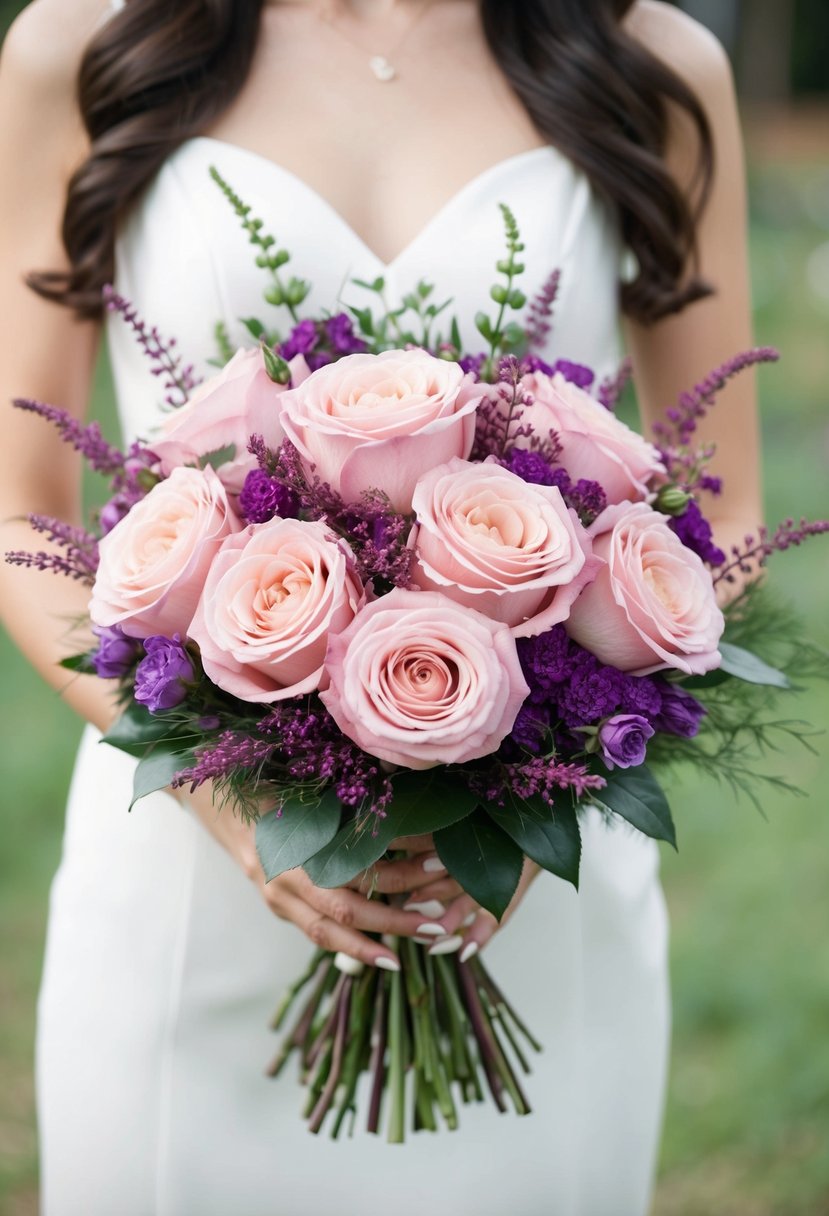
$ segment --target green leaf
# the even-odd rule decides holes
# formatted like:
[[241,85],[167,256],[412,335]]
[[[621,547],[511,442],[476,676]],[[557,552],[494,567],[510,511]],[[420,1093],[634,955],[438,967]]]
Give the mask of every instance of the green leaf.
[[232,444],[205,454],[198,458],[198,466],[203,469],[209,466],[215,470],[234,458],[236,453],[236,446]]
[[679,686],[685,689],[691,690],[715,687],[727,681],[732,678],[729,673],[720,668],[719,668],[700,676],[695,676],[681,679],[678,683]]
[[435,846],[439,856],[450,873],[473,899],[500,920],[503,916],[516,890],[523,869],[523,854],[521,848],[488,816],[478,809],[472,815],[435,833]]
[[512,805],[505,807],[485,805],[484,810],[511,838],[525,854],[543,868],[578,887],[581,850],[580,830],[574,808],[566,803],[553,809],[539,797],[524,801],[513,801]]
[[453,346],[459,353],[462,348],[462,341],[458,321],[456,316],[453,316],[450,331],[450,339]]
[[67,657],[60,661],[60,666],[67,670],[83,674],[96,674],[96,668],[89,653],[84,653]]
[[305,863],[304,868],[316,885],[329,888],[343,885],[381,858],[396,837],[432,833],[469,815],[477,804],[477,799],[460,780],[443,777],[438,781],[430,771],[425,773],[406,772],[391,779],[394,796],[385,818],[378,820],[370,816],[359,825],[349,823],[339,831],[328,846],[322,849]]
[[327,790],[318,804],[305,803],[293,798],[282,805],[281,812],[273,811],[258,820],[256,826],[256,847],[267,881],[286,871],[302,865],[311,857],[329,844],[338,831],[341,815],[341,805],[333,790]]
[[617,769],[607,775],[607,785],[595,795],[596,799],[626,820],[646,835],[658,840],[665,840],[676,848],[676,834],[669,806],[662,788],[646,767],[642,765],[632,769]]
[[172,721],[163,714],[151,715],[145,707],[137,702],[132,701],[101,740],[134,756],[142,757],[149,745],[159,741],[173,738],[181,724],[178,720]]
[[248,331],[257,342],[265,336],[265,326],[256,317],[238,318]]
[[488,315],[482,311],[476,313],[475,320],[476,327],[482,336],[486,341],[491,341],[493,336],[492,324]]
[[748,683],[787,689],[791,687],[791,683],[785,674],[767,664],[753,653],[727,642],[721,642],[719,647],[722,658],[721,670]]
[[189,750],[182,750],[181,739],[157,742],[139,762],[135,771],[133,785],[133,795],[129,810],[139,800],[147,795],[167,787],[175,774],[180,770],[190,767],[194,761],[194,753]]

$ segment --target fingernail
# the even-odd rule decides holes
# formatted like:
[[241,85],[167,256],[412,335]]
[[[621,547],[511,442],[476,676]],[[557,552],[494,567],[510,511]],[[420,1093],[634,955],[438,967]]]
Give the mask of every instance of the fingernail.
[[478,942],[472,941],[465,946],[460,955],[460,962],[465,963],[477,953],[479,949]]
[[409,912],[417,912],[424,916],[433,920],[438,918],[445,914],[446,910],[445,906],[439,901],[435,900],[429,900],[421,902],[411,902],[406,904],[403,910]]
[[342,952],[338,952],[335,956],[334,964],[339,971],[347,975],[356,977],[360,975],[364,969],[364,964],[358,960]]
[[421,937],[415,935],[412,940],[417,943],[424,946],[432,946],[434,943],[433,938]]
[[473,911],[468,914],[464,919],[462,923],[462,927],[468,927],[472,925],[477,918],[477,912]]
[[455,952],[461,947],[464,939],[458,935],[453,935],[435,943],[429,950],[430,955],[450,954]]
[[384,956],[375,958],[375,964],[378,968],[392,972],[400,972],[401,968],[399,960]]
[[428,873],[446,873],[446,868],[438,857],[429,857],[422,864],[424,871]]
[[425,923],[417,926],[417,934],[421,936],[432,937],[445,937],[447,932],[445,928],[439,924]]

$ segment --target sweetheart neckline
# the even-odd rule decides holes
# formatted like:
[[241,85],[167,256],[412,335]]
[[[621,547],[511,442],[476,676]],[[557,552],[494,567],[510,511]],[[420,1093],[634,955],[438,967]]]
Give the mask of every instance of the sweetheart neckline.
[[374,251],[333,204],[302,177],[269,157],[239,144],[211,136],[190,136],[179,144],[172,155],[191,146],[207,144],[253,160],[267,169],[288,179],[316,201],[322,208],[378,266],[386,274],[391,272],[414,251],[429,234],[470,194],[499,173],[519,163],[543,155],[552,156],[556,163],[570,164],[559,150],[549,143],[513,154],[494,163],[473,176],[445,201],[401,250],[388,263]]

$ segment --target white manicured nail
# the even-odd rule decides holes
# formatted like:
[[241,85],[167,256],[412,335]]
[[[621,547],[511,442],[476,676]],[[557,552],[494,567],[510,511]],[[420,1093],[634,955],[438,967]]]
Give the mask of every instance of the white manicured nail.
[[470,927],[474,922],[477,918],[478,913],[474,911],[468,914],[464,919],[462,923],[462,927]]
[[435,900],[429,900],[421,902],[412,902],[408,903],[404,906],[403,910],[407,912],[416,912],[430,919],[434,920],[445,914],[446,910],[445,906],[439,901]]
[[466,944],[460,955],[460,962],[465,963],[477,953],[479,949],[478,942],[472,941]]
[[464,939],[459,935],[453,935],[435,943],[429,950],[430,955],[448,954],[456,952],[462,945]]
[[400,972],[401,968],[399,961],[385,956],[376,958],[375,965],[379,968],[393,972]]
[[446,868],[438,857],[429,857],[422,864],[424,871],[428,873],[446,873]]
[[426,946],[430,946],[434,944],[433,938],[414,936],[413,940],[418,944]]
[[424,923],[417,926],[417,933],[419,936],[432,937],[445,937],[447,932],[445,928],[438,924]]
[[364,964],[358,960],[342,952],[338,952],[335,957],[334,964],[338,970],[347,975],[358,977],[362,972],[364,968]]

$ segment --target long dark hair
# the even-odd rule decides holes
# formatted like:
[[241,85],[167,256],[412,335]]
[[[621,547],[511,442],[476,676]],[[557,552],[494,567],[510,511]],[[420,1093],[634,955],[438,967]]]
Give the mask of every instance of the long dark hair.
[[[538,130],[585,172],[596,190],[615,207],[623,239],[638,259],[639,275],[620,289],[622,311],[640,322],[651,323],[712,292],[696,273],[696,224],[708,193],[713,169],[712,135],[700,101],[680,78],[624,31],[621,20],[635,0],[479,0],[484,32],[492,52]],[[103,26],[84,52],[78,80],[79,105],[91,143],[90,153],[69,182],[62,229],[70,270],[31,273],[26,280],[35,291],[90,318],[101,315],[101,286],[112,278],[115,230],[119,221],[174,148],[184,140],[205,130],[236,96],[246,80],[254,54],[264,0],[132,0]],[[699,139],[698,173],[692,199],[684,195],[668,172],[664,159],[670,102],[690,115]]]

